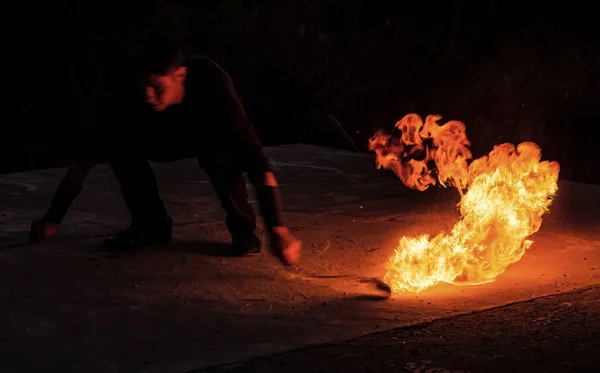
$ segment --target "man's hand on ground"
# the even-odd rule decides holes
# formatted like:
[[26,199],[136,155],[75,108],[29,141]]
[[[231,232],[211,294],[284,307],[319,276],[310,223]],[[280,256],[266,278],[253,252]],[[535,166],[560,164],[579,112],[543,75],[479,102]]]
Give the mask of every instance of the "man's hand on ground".
[[272,230],[269,245],[270,252],[281,260],[285,265],[294,265],[298,263],[301,255],[302,241],[291,235],[286,227],[274,227]]
[[33,221],[31,227],[29,235],[29,243],[38,243],[42,241],[51,237],[55,233],[57,228],[57,224],[46,219],[41,218]]

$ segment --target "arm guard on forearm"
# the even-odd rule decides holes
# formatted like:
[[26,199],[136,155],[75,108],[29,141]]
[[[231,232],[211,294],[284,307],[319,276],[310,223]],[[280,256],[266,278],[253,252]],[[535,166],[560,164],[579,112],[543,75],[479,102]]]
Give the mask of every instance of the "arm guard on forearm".
[[283,206],[280,192],[278,187],[268,186],[257,186],[255,188],[258,202],[259,202],[265,225],[270,229],[274,227],[285,226],[282,207]]
[[97,162],[87,158],[75,160],[68,169],[57,190],[54,196],[49,210],[44,218],[57,224],[61,223],[68,210],[80,192],[82,188],[83,183],[89,172]]
[[44,218],[57,224],[61,223],[69,208],[83,187],[77,184],[71,183],[65,180],[62,180],[52,200],[50,208]]

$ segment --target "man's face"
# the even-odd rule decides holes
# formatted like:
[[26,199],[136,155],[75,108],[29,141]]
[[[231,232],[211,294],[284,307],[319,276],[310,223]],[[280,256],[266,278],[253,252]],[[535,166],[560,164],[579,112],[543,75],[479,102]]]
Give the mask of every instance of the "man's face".
[[185,67],[181,67],[174,70],[165,75],[150,75],[147,80],[145,88],[145,96],[146,102],[151,106],[154,111],[162,111],[172,105],[179,104],[183,101],[185,88],[185,80],[187,72]]

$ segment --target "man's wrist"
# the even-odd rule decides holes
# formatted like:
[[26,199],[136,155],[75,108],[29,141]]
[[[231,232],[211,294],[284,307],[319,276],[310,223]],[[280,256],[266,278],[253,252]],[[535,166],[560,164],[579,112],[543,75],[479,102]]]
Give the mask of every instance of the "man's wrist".
[[60,224],[62,220],[60,216],[53,211],[51,210],[49,210],[42,218],[43,221],[49,223],[57,225],[61,225]]
[[289,229],[285,226],[272,226],[274,227],[269,227],[267,228],[270,234],[279,234],[279,235],[288,233],[289,231]]
[[80,185],[63,180],[60,184],[55,194],[50,207],[44,218],[53,223],[59,225],[62,221],[67,211],[82,189],[81,185]]
[[270,229],[274,227],[285,227],[282,210],[282,203],[279,188],[271,186],[262,186],[256,188],[257,199],[258,199],[262,212],[263,218],[266,226]]

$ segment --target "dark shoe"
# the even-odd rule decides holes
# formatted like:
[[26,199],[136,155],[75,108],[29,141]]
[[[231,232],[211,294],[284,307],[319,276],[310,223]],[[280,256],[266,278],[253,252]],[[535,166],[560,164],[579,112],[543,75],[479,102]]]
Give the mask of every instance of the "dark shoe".
[[247,256],[256,255],[261,252],[262,242],[254,233],[252,233],[242,236],[234,236],[232,242],[232,254],[236,256]]
[[104,241],[104,247],[113,252],[122,252],[131,250],[145,245],[160,244],[164,244],[170,242],[172,235],[172,219],[169,217],[160,224],[154,225],[141,225],[133,223],[124,231],[119,233],[115,236]]

